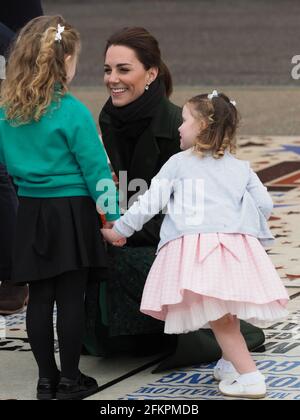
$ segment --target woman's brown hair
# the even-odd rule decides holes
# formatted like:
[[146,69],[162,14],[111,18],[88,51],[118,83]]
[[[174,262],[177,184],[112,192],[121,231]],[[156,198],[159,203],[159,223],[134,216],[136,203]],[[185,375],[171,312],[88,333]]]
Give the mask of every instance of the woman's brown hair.
[[[32,20],[22,29],[13,46],[10,53],[7,68],[6,77],[1,86],[0,104],[5,110],[6,118],[15,124],[22,124],[39,120],[45,112],[53,99],[59,100],[67,91],[67,77],[65,65],[65,58],[69,55],[74,56],[80,48],[80,34],[60,16],[41,16]],[[65,28],[61,35],[61,39],[56,39],[58,24]],[[59,85],[59,91],[55,87]]]
[[171,95],[173,90],[173,86],[171,74],[168,68],[161,58],[161,53],[158,42],[155,37],[148,32],[145,28],[139,27],[127,27],[129,28],[124,28],[119,31],[114,33],[108,40],[103,54],[105,55],[109,47],[113,45],[125,46],[135,51],[138,59],[144,66],[145,70],[149,70],[150,68],[155,67],[158,69],[158,76],[164,81],[167,98]]
[[239,120],[239,116],[235,105],[225,94],[221,93],[217,94],[217,96],[212,96],[206,93],[198,95],[190,99],[186,104],[195,119],[204,119],[205,127],[199,134],[195,144],[194,149],[199,155],[203,155],[207,152],[211,153],[215,159],[220,159],[224,154],[226,149],[233,153],[236,151],[236,132]]

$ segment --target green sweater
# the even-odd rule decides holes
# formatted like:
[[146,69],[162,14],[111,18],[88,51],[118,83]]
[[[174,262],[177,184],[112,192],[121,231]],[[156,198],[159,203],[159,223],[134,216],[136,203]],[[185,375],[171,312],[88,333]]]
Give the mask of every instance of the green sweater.
[[4,109],[0,107],[0,163],[4,163],[18,188],[18,195],[24,197],[42,198],[80,196],[91,196],[97,204],[106,214],[106,219],[110,222],[119,218],[119,209],[117,203],[117,193],[108,164],[106,153],[99,137],[93,118],[87,108],[71,94],[67,93],[61,99],[59,103],[53,101],[47,112],[39,121],[17,126],[12,125],[6,120]]

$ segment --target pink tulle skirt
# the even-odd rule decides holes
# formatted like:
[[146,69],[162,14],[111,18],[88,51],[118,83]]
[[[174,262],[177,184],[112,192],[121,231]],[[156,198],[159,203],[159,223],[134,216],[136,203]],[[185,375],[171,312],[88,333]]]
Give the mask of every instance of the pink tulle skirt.
[[207,233],[187,235],[166,244],[159,252],[146,281],[141,304],[141,312],[161,320],[165,320],[165,332],[171,334],[188,332],[203,328],[209,328],[209,322],[219,319],[227,314],[231,314],[258,326],[265,326],[287,316],[288,312],[285,308],[289,299],[288,295],[268,255],[258,240],[250,235],[235,234]]

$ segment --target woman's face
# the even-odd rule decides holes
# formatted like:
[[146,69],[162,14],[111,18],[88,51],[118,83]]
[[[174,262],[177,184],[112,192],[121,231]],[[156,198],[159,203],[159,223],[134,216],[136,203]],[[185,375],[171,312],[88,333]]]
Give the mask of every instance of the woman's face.
[[130,48],[123,46],[113,45],[108,48],[105,58],[104,69],[104,82],[112,99],[113,105],[119,107],[124,106],[134,101],[144,93],[146,85],[152,83],[157,76],[158,72],[157,68],[150,68],[149,70],[145,70],[144,66],[138,59],[134,51]]

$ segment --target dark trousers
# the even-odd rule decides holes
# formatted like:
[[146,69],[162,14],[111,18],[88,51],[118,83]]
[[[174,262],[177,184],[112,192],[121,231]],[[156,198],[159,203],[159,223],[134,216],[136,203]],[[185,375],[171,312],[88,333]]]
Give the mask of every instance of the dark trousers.
[[16,222],[18,202],[16,192],[9,176],[6,171],[4,166],[0,164],[0,281],[8,280],[11,274],[11,270],[12,248]]
[[14,32],[7,27],[7,26],[0,22],[0,55],[2,55],[4,56],[7,52],[8,47],[14,36]]
[[24,1],[16,0],[1,0],[1,13],[0,20],[13,31],[16,32],[21,28],[29,21],[35,17],[43,15],[43,11],[41,5],[41,0],[22,0]]
[[72,379],[76,379],[79,373],[79,363],[83,339],[85,315],[84,301],[87,282],[90,269],[86,268],[76,271],[72,271],[64,273],[54,278],[36,281],[29,284],[29,300],[26,319],[27,331],[30,345],[39,369],[39,377],[54,379],[58,377],[58,370],[55,359],[54,342],[53,312],[55,302],[57,309],[57,320],[56,325],[59,347],[61,367],[61,376]]
[[16,0],[2,0],[1,3],[0,26],[0,55],[6,55],[9,46],[12,41],[15,34],[17,32],[28,22],[32,19],[39,16],[43,15],[43,11],[41,5],[41,0],[22,0],[24,1]]

